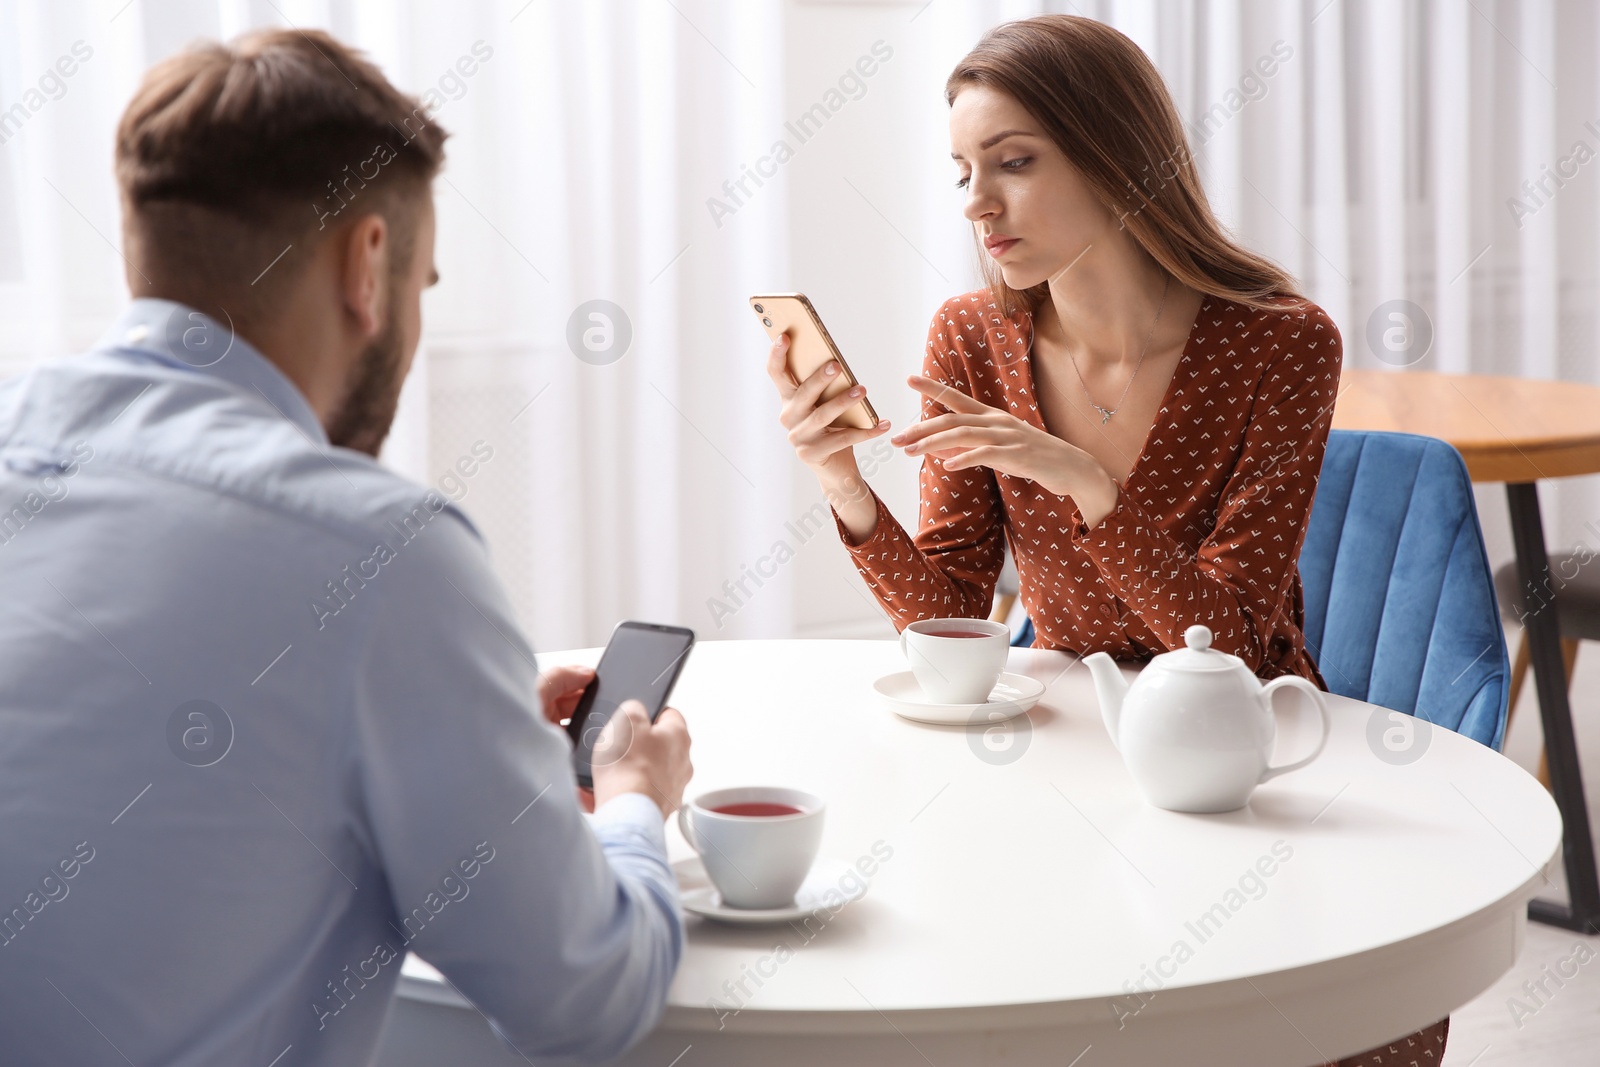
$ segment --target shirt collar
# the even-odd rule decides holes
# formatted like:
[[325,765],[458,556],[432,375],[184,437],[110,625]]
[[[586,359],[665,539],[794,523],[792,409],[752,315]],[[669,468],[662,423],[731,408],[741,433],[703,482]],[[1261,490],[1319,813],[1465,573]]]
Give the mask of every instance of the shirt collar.
[[169,366],[226,381],[252,397],[262,399],[282,417],[292,423],[318,445],[327,446],[327,434],[304,396],[280,369],[226,325],[184,304],[158,298],[135,298],[94,347],[98,350],[138,352]]

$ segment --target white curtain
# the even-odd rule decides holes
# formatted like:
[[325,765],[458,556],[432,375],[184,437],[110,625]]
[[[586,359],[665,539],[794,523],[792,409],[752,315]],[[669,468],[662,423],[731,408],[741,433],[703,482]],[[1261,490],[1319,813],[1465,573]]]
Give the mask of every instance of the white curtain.
[[[1596,309],[1600,296],[1600,189],[1590,164],[1600,156],[1600,7],[1582,0],[1304,0],[1298,3],[1246,2],[1195,4],[1188,19],[1170,19],[1175,4],[1099,3],[1088,12],[1123,28],[1156,57],[1194,129],[1221,103],[1233,114],[1205,140],[1201,155],[1212,201],[1235,231],[1294,270],[1342,328],[1348,367],[1388,368],[1369,339],[1379,307],[1403,299],[1422,309],[1433,343],[1415,369],[1600,382]],[[1584,529],[1600,508],[1597,478],[1543,483],[1547,539],[1565,548],[1595,537]],[[1503,490],[1496,486],[1479,487],[1480,510],[1495,562],[1511,557]],[[1293,52],[1269,78],[1245,79],[1281,43]]]
[[[1343,329],[1349,367],[1384,367],[1366,342],[1368,320],[1385,301],[1410,300],[1427,315],[1434,341],[1416,368],[1598,381],[1594,305],[1600,293],[1600,164],[1600,13],[1586,0],[1179,0],[881,3],[720,0],[512,0],[490,3],[335,0],[0,0],[0,373],[84,348],[126,299],[110,153],[113,126],[145,67],[196,37],[227,37],[253,26],[319,26],[368,51],[403,89],[438,94],[437,121],[453,132],[438,188],[440,285],[425,298],[425,341],[384,461],[435,485],[481,441],[494,458],[448,486],[479,525],[538,647],[598,644],[621,617],[686,622],[706,637],[889,633],[828,529],[813,529],[819,494],[786,445],[745,297],[758,291],[808,291],[884,413],[901,425],[916,409],[901,380],[919,364],[927,321],[941,299],[976,286],[973,252],[948,154],[942,86],[949,69],[990,24],[1051,9],[1089,15],[1124,29],[1156,60],[1190,124],[1213,206],[1242,239],[1291,268]],[[1591,478],[1545,485],[1551,545],[1573,545],[1600,503]],[[902,518],[914,517],[914,466],[882,452],[869,458],[873,483]],[[581,330],[632,329],[628,349],[615,360],[567,341],[574,312]],[[1502,493],[1479,493],[1493,553],[1510,557]],[[831,117],[802,142],[787,125],[820,102]],[[793,160],[757,165],[785,140]]]
[[[450,133],[448,167],[437,184],[439,286],[424,298],[425,339],[384,459],[415,478],[447,488],[485,532],[498,567],[538,648],[600,643],[620,618],[681,619],[721,580],[741,527],[786,498],[790,460],[771,440],[770,399],[754,374],[732,374],[727,355],[753,341],[743,295],[770,280],[783,254],[782,190],[772,190],[721,234],[685,190],[713,188],[754,154],[763,116],[779,114],[782,64],[762,56],[781,35],[781,8],[774,4],[505,2],[476,4],[332,0],[139,0],[91,5],[5,0],[0,12],[0,102],[15,103],[59,55],[90,51],[61,93],[29,117],[0,149],[0,343],[7,371],[85,347],[125,300],[117,204],[110,167],[112,130],[143,69],[196,37],[228,37],[252,27],[320,27],[368,51],[399,86],[443,101],[433,115]],[[632,340],[616,359],[567,344],[569,317],[592,300],[610,302],[601,326]],[[469,477],[447,473],[475,447],[493,456]],[[786,605],[770,596],[751,610],[777,619]]]

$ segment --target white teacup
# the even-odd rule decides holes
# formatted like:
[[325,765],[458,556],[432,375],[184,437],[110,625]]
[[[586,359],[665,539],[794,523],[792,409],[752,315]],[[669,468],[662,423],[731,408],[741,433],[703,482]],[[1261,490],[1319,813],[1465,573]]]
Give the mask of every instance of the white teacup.
[[[678,809],[678,823],[684,837],[700,856],[709,878],[728,907],[749,909],[774,909],[792,905],[814,862],[820,844],[825,806],[823,799],[801,790],[778,787],[749,786],[717,790],[703,794]],[[775,807],[793,809],[785,813],[751,813]]]
[[[901,647],[924,694],[930,703],[951,704],[980,704],[987,700],[1007,662],[1010,644],[1010,629],[1004,623],[962,618],[924,619],[910,624],[900,634]],[[952,634],[981,635],[977,636],[951,636]]]

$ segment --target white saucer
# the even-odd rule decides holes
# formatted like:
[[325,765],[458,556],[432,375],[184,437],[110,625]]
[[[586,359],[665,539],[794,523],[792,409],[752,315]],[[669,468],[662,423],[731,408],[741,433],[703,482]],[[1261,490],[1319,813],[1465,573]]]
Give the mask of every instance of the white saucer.
[[1002,721],[1025,713],[1036,704],[1045,691],[1045,684],[1029,676],[1010,672],[1002,672],[987,701],[980,704],[938,704],[928,702],[912,671],[904,671],[883,676],[875,681],[874,687],[891,711],[903,718],[918,722],[945,725],[985,724]]
[[793,906],[773,909],[745,909],[726,906],[711,883],[698,856],[692,856],[672,864],[680,889],[682,907],[686,912],[726,923],[754,925],[786,922],[805,917],[819,911],[835,911],[865,894],[868,882],[850,863],[836,858],[819,857],[797,893]]

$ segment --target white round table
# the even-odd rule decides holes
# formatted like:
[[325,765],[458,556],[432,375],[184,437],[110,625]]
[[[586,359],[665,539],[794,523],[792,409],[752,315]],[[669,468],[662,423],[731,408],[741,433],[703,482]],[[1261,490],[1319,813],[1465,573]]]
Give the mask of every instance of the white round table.
[[[1481,992],[1512,966],[1523,940],[1526,902],[1548,884],[1562,838],[1559,814],[1547,791],[1509,759],[1450,731],[1433,727],[1399,758],[1382,743],[1383,709],[1331,695],[1332,737],[1316,763],[1259,787],[1246,809],[1222,815],[1180,815],[1146,805],[1108,737],[1087,670],[1069,653],[1014,648],[1008,668],[1049,684],[1040,704],[1006,731],[930,726],[900,720],[881,706],[872,681],[906,666],[893,641],[702,641],[686,666],[672,700],[690,722],[696,773],[688,793],[750,783],[800,786],[828,800],[822,855],[860,863],[872,876],[864,899],[788,927],[732,927],[689,917],[687,947],[661,1026],[622,1062],[660,1067],[842,1063],[890,1067],[989,1063],[1305,1067],[1370,1048],[1433,1023]],[[407,965],[400,997],[452,1006],[487,1038],[484,1022],[413,958]],[[1291,730],[1300,717],[1282,714],[1278,762],[1307,750],[1314,741]],[[542,655],[544,663],[596,662],[600,649]],[[693,855],[672,826],[668,834],[674,860]]]

